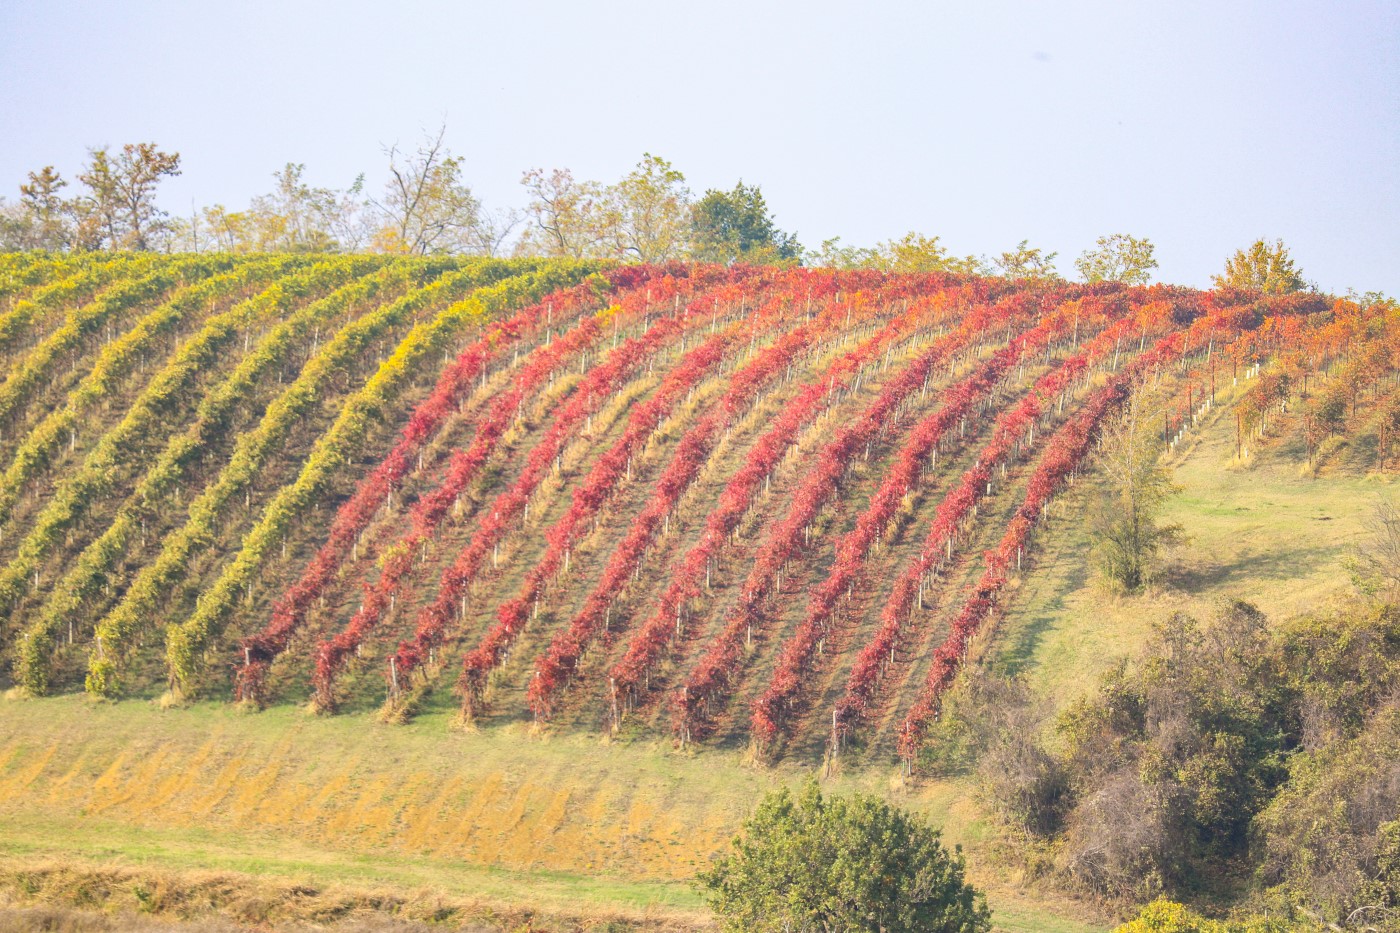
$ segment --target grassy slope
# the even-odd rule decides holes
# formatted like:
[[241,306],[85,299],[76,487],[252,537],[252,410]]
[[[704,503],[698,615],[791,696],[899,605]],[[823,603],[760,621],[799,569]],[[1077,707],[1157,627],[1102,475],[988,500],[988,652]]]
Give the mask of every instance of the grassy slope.
[[1208,618],[1215,602],[1227,598],[1248,599],[1274,619],[1287,618],[1321,605],[1349,585],[1341,563],[1346,547],[1364,533],[1365,516],[1373,500],[1389,486],[1389,477],[1366,472],[1367,458],[1347,455],[1364,446],[1365,437],[1321,466],[1316,477],[1303,468],[1306,454],[1286,423],[1282,435],[1254,452],[1243,466],[1235,461],[1234,409],[1222,403],[1170,459],[1181,492],[1171,500],[1164,519],[1180,524],[1185,535],[1156,584],[1143,594],[1125,598],[1110,597],[1091,586],[1084,509],[1098,481],[1091,475],[1059,500],[1051,533],[1039,536],[1043,546],[990,653],[994,666],[1024,672],[1036,687],[1062,704],[1092,687],[1098,675],[1139,648],[1154,624],[1179,610]]
[[[574,735],[537,739],[514,725],[467,734],[450,730],[446,715],[425,715],[406,727],[380,726],[364,716],[313,718],[290,706],[252,715],[215,703],[164,712],[146,703],[95,705],[73,696],[3,705],[5,737],[0,743],[0,857],[110,862],[154,868],[231,870],[260,876],[308,878],[323,883],[441,889],[452,895],[582,911],[650,913],[689,927],[701,917],[699,899],[683,880],[727,839],[761,791],[778,782],[795,784],[809,772],[793,765],[767,771],[749,768],[735,752],[676,755],[667,744],[609,745],[595,736]],[[835,779],[835,789],[886,791],[948,826],[950,837],[972,842],[981,834],[962,788],[944,785],[897,789],[882,768]],[[993,900],[1011,929],[1046,929],[1042,907],[1007,893]],[[1094,928],[1065,920],[1058,929],[1076,931]]]
[[[219,703],[163,712],[145,702],[95,706],[73,696],[0,706],[0,855],[122,862],[156,867],[225,869],[272,877],[309,877],[328,883],[437,887],[452,894],[589,911],[645,911],[686,927],[701,918],[699,899],[683,880],[725,841],[764,787],[801,781],[811,769],[795,762],[757,770],[736,750],[677,755],[666,741],[607,742],[597,735],[574,732],[536,738],[517,722],[466,734],[450,729],[450,702],[434,706],[407,727],[380,726],[363,714],[318,720],[286,706],[249,716]],[[1097,674],[1139,647],[1154,621],[1177,609],[1204,613],[1219,597],[1247,597],[1278,618],[1302,611],[1345,585],[1337,559],[1360,530],[1366,505],[1385,484],[1362,470],[1361,443],[1342,450],[1314,478],[1299,471],[1300,451],[1288,435],[1257,452],[1246,469],[1233,465],[1233,412],[1223,404],[1174,459],[1183,490],[1169,508],[1189,539],[1156,589],[1143,596],[1114,600],[1097,593],[1086,580],[1082,512],[1092,476],[1068,494],[1042,543],[1035,573],[1027,575],[988,653],[992,664],[1024,672],[1060,705],[1091,687]],[[1000,843],[966,778],[901,785],[893,766],[876,764],[830,778],[834,790],[878,791],[926,814],[970,852],[975,879],[988,888],[1002,929],[1080,931],[1104,929],[1073,906],[1019,890],[1018,879],[991,867],[987,857]]]

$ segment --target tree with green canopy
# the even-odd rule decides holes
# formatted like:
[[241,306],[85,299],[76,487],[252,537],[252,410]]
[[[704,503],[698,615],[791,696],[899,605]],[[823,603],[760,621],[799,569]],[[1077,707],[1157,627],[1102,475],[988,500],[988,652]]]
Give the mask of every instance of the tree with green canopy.
[[726,931],[879,931],[883,933],[981,933],[990,929],[990,914],[982,895],[964,880],[964,861],[959,848],[950,852],[940,841],[940,834],[921,819],[871,796],[824,797],[813,781],[795,799],[785,788],[766,795],[733,843],[733,851],[718,858],[697,880]]
[[1158,264],[1153,255],[1155,247],[1149,239],[1135,237],[1125,234],[1115,234],[1098,238],[1095,249],[1087,250],[1076,260],[1075,265],[1086,282],[1116,282],[1132,285],[1145,285],[1151,280],[1151,270],[1157,268]]
[[1238,250],[1226,263],[1224,273],[1211,277],[1216,288],[1233,288],[1279,294],[1303,290],[1306,286],[1300,270],[1296,266],[1281,239],[1270,243],[1261,238],[1257,240],[1246,250]]
[[1095,460],[1107,481],[1106,490],[1091,515],[1091,534],[1099,567],[1107,583],[1125,593],[1137,590],[1149,579],[1157,553],[1180,537],[1180,526],[1160,523],[1159,516],[1167,500],[1177,489],[1159,460],[1162,444],[1154,415],[1148,411],[1147,387],[1139,383],[1116,415],[1107,419],[1101,428]]
[[690,191],[685,185],[685,175],[664,159],[647,152],[634,170],[609,189],[619,221],[617,225],[617,250],[623,257],[643,262],[659,262],[683,258],[690,219]]
[[1000,274],[1014,281],[1027,281],[1058,280],[1060,277],[1054,265],[1054,260],[1059,254],[1055,252],[1046,253],[1040,248],[1028,247],[1028,240],[1021,240],[1014,250],[1004,252],[993,262]]
[[692,258],[702,261],[727,262],[738,260],[749,262],[795,262],[802,256],[802,249],[795,236],[777,228],[759,186],[749,186],[740,181],[731,192],[709,189],[695,206],[692,215]]

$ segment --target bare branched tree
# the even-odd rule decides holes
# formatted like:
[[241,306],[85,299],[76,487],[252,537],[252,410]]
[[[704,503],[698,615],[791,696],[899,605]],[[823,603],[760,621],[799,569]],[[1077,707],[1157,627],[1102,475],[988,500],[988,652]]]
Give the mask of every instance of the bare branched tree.
[[490,210],[482,209],[479,214],[478,221],[471,234],[472,252],[489,257],[498,257],[504,255],[511,236],[525,217],[517,209],[502,209]]
[[1380,499],[1365,520],[1366,539],[1356,544],[1347,558],[1348,568],[1357,587],[1365,593],[1393,602],[1400,600],[1400,509],[1390,499]]
[[444,142],[446,128],[444,124],[435,135],[428,135],[413,153],[405,153],[396,145],[386,147],[390,176],[382,199],[369,202],[382,217],[378,246],[387,251],[413,254],[477,252],[481,206],[462,179],[463,158],[452,155]]
[[528,190],[531,200],[526,210],[532,225],[521,245],[523,250],[550,256],[581,258],[608,256],[614,253],[618,217],[609,202],[606,190],[596,182],[576,180],[569,169],[555,169],[547,173],[540,167],[525,172],[520,183]]

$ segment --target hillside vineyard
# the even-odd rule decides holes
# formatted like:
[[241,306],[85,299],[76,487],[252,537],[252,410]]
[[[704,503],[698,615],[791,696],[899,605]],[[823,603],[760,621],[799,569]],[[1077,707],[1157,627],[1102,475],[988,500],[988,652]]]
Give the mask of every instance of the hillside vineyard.
[[669,737],[679,745],[751,745],[762,757],[888,753],[911,763],[960,665],[994,634],[1018,576],[1035,572],[1037,536],[1056,520],[1056,497],[1088,465],[1098,428],[1140,381],[1170,400],[1160,434],[1170,444],[1214,405],[1218,385],[1241,391],[1241,433],[1287,402],[1290,384],[1343,358],[1362,367],[1365,330],[1316,294],[1266,298],[1186,289],[752,266],[623,266],[565,261],[314,256],[0,256],[0,623],[6,687],[30,695],[86,691],[96,696],[308,705],[324,714],[374,710],[397,722],[436,708],[475,728],[523,721],[536,728]]

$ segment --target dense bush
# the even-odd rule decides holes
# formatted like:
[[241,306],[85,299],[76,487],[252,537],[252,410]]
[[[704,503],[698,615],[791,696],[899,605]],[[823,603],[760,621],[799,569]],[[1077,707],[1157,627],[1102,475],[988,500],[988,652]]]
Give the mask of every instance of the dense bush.
[[796,800],[784,789],[767,795],[734,842],[733,853],[718,858],[712,868],[697,878],[725,929],[739,931],[919,931],[923,933],[979,933],[990,929],[990,915],[981,895],[965,882],[961,852],[944,849],[937,832],[919,819],[870,796],[824,798],[812,782]]
[[1224,604],[1209,626],[1181,614],[1161,626],[1139,662],[1110,671],[1093,694],[1069,707],[1056,721],[1060,750],[1049,751],[1029,696],[1024,689],[990,680],[962,686],[945,728],[971,750],[988,797],[1005,821],[1052,851],[1056,875],[1069,887],[1112,900],[1141,903],[1160,894],[1233,898],[1242,894],[1339,922],[1360,909],[1372,925],[1400,913],[1400,618],[1397,609],[1356,605],[1335,614],[1306,618],[1271,629],[1264,616],[1247,603]]
[[1159,898],[1146,906],[1137,917],[1115,929],[1114,933],[1300,933],[1322,929],[1318,924],[1301,923],[1275,918],[1251,918],[1235,921],[1219,921],[1206,918],[1181,904]]

